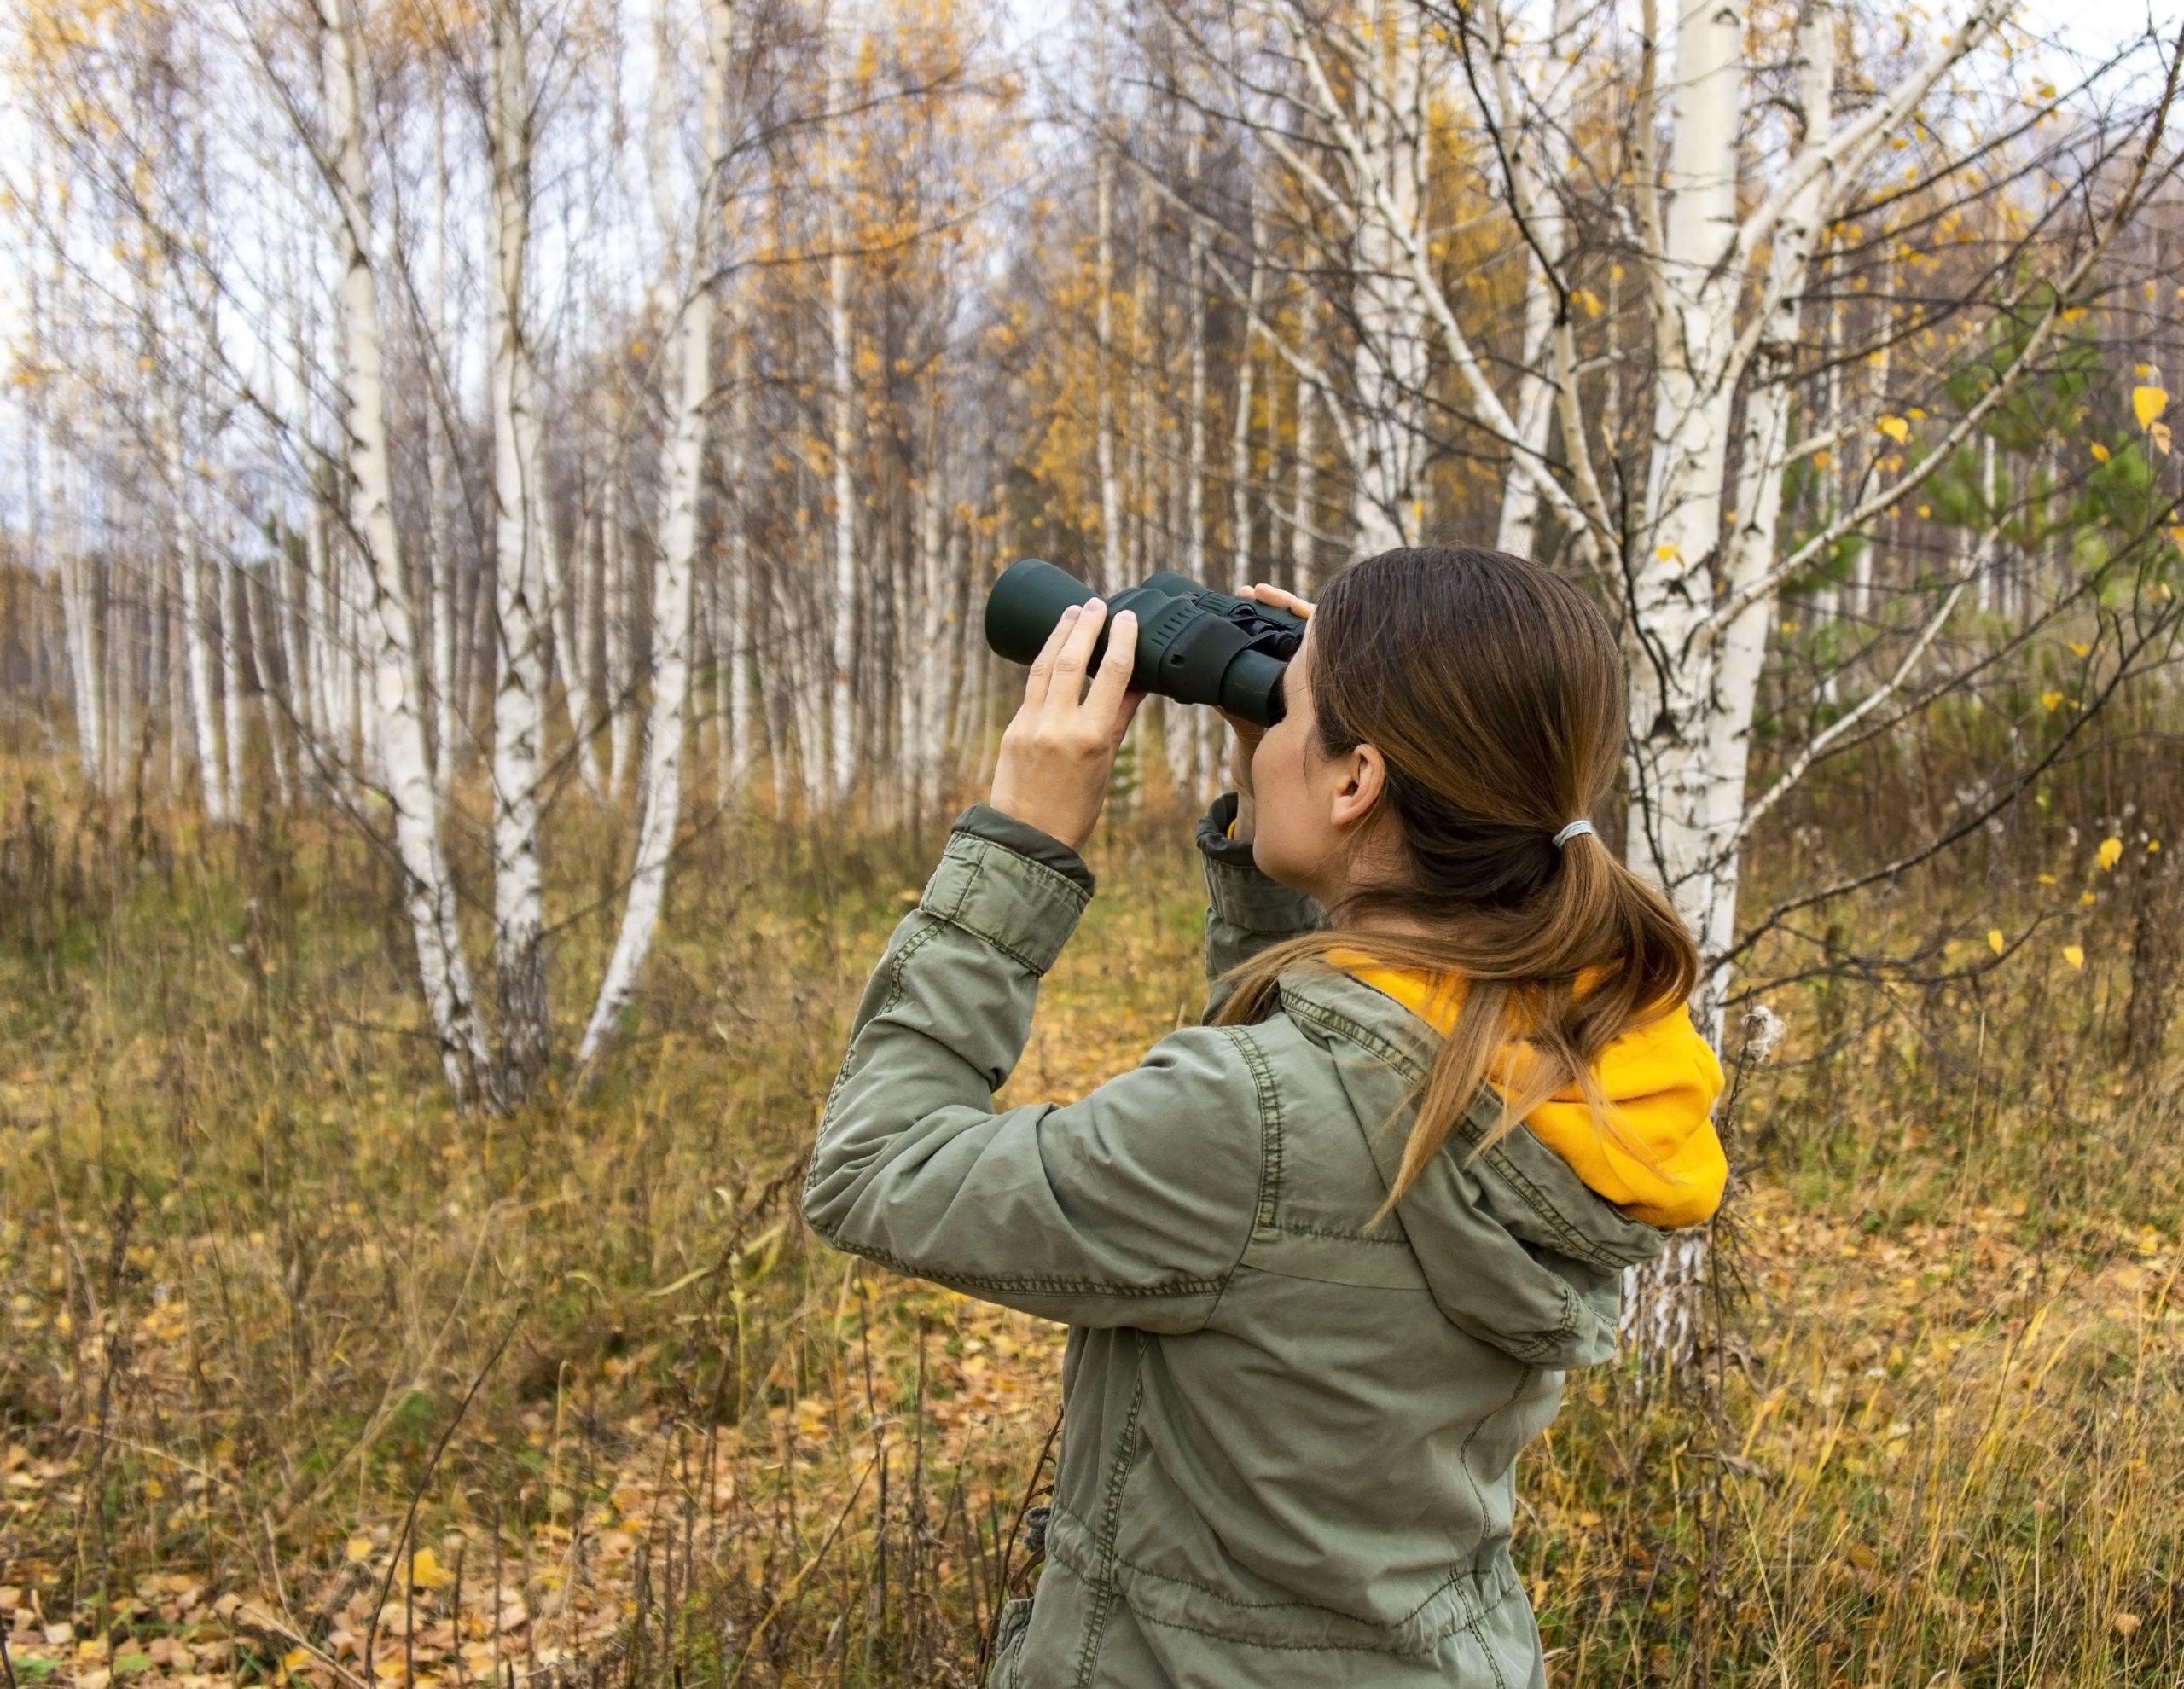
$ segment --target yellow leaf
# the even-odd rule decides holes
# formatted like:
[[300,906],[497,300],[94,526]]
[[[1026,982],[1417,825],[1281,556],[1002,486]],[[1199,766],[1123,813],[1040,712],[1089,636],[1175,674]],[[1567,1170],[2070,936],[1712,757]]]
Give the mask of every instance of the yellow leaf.
[[2132,397],[2134,412],[2141,427],[2149,427],[2163,413],[2169,401],[2169,396],[2165,390],[2157,386],[2143,385],[2134,387]]
[[2110,461],[2111,454],[2105,445],[2098,442],[2093,442],[2088,449],[2097,462],[2105,463]]
[[1664,562],[1678,560],[1680,557],[1680,548],[1674,543],[1660,545],[1656,549],[1657,558]]
[[2073,653],[2082,659],[2089,654],[2091,647],[2088,643],[2071,641],[2069,646]]
[[2104,871],[2113,869],[2122,856],[2123,846],[2120,838],[2112,835],[2104,839],[2095,854],[2098,863]]
[[2007,942],[2004,935],[2001,929],[1991,929],[1987,936],[1989,949],[1999,955],[2004,953],[2007,948]]
[[2082,948],[2075,943],[2063,946],[2062,955],[2065,961],[2074,969],[2082,970],[2084,965],[2084,953]]
[[2162,848],[2161,841],[2158,839],[2149,840],[2146,849],[2149,854],[2158,853]]
[[1909,425],[1905,418],[1891,415],[1885,415],[1879,418],[1876,425],[1877,430],[1900,445],[1906,443],[1909,433]]
[[2155,446],[2164,456],[2169,455],[2172,448],[2172,435],[2169,425],[2164,422],[2156,421],[2151,425],[2148,430],[2149,437]]
[[410,1580],[414,1586],[434,1589],[445,1587],[455,1582],[454,1574],[440,1564],[433,1549],[426,1547],[416,1550],[412,1558]]
[[2053,712],[2062,705],[2065,700],[2065,695],[2061,691],[2051,690],[2041,694],[2041,702],[2048,711]]
[[1916,407],[1908,408],[1907,414],[1909,419],[1914,421],[1924,420],[1926,415],[1923,409]]
[[2096,894],[2091,891],[2087,891],[2082,895],[2078,901],[2081,906],[2090,906],[2095,903],[2097,900]]
[[282,1657],[282,1663],[285,1669],[293,1671],[311,1662],[313,1657],[309,1650],[300,1647],[290,1651]]
[[345,1548],[346,1558],[351,1562],[360,1562],[369,1558],[374,1550],[375,1545],[371,1538],[359,1534],[349,1539]]
[[2036,97],[2043,101],[2050,101],[2056,98],[2057,90],[2052,84],[2042,83],[2036,91]]
[[2042,874],[2037,876],[2038,883],[2047,885],[2053,885],[2058,883],[2055,876],[2048,874]]
[[1924,503],[1917,507],[1917,514],[1922,520],[1930,518],[1931,514],[1931,507]]
[[1814,453],[1812,461],[1815,469],[1824,471],[1831,467],[1833,461],[1832,453],[1825,450]]

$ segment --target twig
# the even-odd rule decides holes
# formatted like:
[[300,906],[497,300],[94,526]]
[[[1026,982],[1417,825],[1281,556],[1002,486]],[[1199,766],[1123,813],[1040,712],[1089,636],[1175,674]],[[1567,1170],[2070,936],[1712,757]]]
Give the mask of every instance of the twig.
[[866,1466],[822,1543],[789,1581],[750,1634],[723,1689],[735,1689],[769,1627],[810,1573],[822,1561],[843,1529],[877,1462],[876,1455]]
[[368,1626],[363,1657],[366,1674],[371,1674],[376,1634],[395,1574],[400,1566],[402,1552],[412,1531],[424,1491],[449,1443],[477,1393],[502,1356],[526,1311],[520,1306],[497,1346],[471,1384],[456,1413],[441,1436],[413,1489],[404,1525],[393,1545],[393,1552]]

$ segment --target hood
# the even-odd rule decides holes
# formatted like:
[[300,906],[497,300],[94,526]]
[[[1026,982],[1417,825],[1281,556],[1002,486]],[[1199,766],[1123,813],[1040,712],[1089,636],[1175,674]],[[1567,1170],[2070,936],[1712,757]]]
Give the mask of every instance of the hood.
[[[1726,1186],[1728,1162],[1710,1113],[1725,1083],[1714,1049],[1696,1031],[1686,1006],[1679,1003],[1670,1012],[1623,1032],[1602,1053],[1594,1070],[1611,1110],[1603,1127],[1574,1082],[1555,1093],[1525,1117],[1525,1125],[1576,1172],[1587,1187],[1633,1218],[1667,1231],[1702,1224],[1718,1210]],[[1412,971],[1379,967],[1345,952],[1330,957],[1354,977],[1397,1002],[1445,1037],[1452,1031],[1465,997],[1465,981]],[[1505,1093],[1521,1070],[1522,1053],[1496,1063],[1490,1077]]]
[[[1394,1211],[1437,1305],[1452,1325],[1520,1362],[1563,1369],[1599,1364],[1614,1355],[1623,1273],[1661,1253],[1664,1233],[1594,1191],[1529,1123],[1482,1153],[1478,1148],[1498,1117],[1498,1099],[1486,1091]],[[1310,968],[1286,976],[1281,983],[1282,1011],[1330,1057],[1384,1181],[1396,1176],[1420,1088],[1440,1044],[1433,1027],[1380,990],[1345,973]]]

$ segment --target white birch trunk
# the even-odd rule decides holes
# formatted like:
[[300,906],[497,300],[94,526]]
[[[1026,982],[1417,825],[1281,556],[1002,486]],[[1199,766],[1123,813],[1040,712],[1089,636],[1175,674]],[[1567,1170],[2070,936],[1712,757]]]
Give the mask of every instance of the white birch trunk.
[[522,19],[515,0],[492,0],[489,9],[488,149],[491,166],[489,318],[494,457],[496,579],[499,660],[494,711],[492,854],[494,871],[495,958],[502,1042],[497,1086],[504,1100],[520,1100],[545,1066],[550,1038],[543,942],[543,873],[539,854],[539,790],[543,770],[547,616],[543,497],[536,480],[539,460],[526,303],[531,197],[529,89]]
[[[1545,461],[1556,394],[1549,365],[1557,305],[1554,275],[1562,264],[1566,235],[1560,193],[1569,148],[1576,143],[1571,124],[1579,72],[1570,61],[1575,0],[1555,0],[1539,60],[1543,80],[1537,115],[1503,112],[1501,118],[1512,136],[1512,168],[1526,173],[1535,250],[1528,251],[1520,372],[1513,415],[1517,436],[1511,450],[1536,464]],[[1504,476],[1496,548],[1531,559],[1538,552],[1541,496],[1537,481],[1513,468]],[[1493,51],[1502,52],[1506,26],[1496,7],[1491,22]]]
[[[64,635],[73,692],[79,763],[86,786],[94,792],[106,789],[103,691],[91,561],[72,531],[55,548],[54,567],[60,579]],[[50,444],[39,452],[40,494],[34,519],[33,558],[36,562],[49,522],[50,488],[45,461]]]
[[634,722],[632,698],[634,656],[630,612],[634,598],[630,550],[622,519],[619,476],[610,471],[602,501],[603,651],[605,706],[608,716],[609,758],[607,791],[618,802],[625,786],[630,758]]
[[851,190],[849,145],[840,113],[844,92],[843,62],[849,45],[845,34],[830,44],[827,105],[833,130],[829,143],[828,239],[828,328],[832,364],[833,559],[830,781],[827,795],[831,808],[846,804],[856,769],[855,717],[852,684],[857,612],[855,543],[855,491],[851,458],[855,441],[855,398],[846,200]]
[[1292,492],[1291,522],[1292,566],[1295,591],[1309,597],[1315,584],[1316,557],[1316,427],[1318,400],[1308,384],[1300,380],[1297,386],[1296,461]]
[[[1194,580],[1205,580],[1206,543],[1205,500],[1206,446],[1207,369],[1205,282],[1208,236],[1205,218],[1193,215],[1189,225],[1185,307],[1188,382],[1185,479],[1185,572]],[[1198,177],[1201,132],[1194,126],[1188,142],[1187,173],[1194,188]]]
[[1400,236],[1409,230],[1422,241],[1428,154],[1417,20],[1400,0],[1368,0],[1362,47],[1375,74],[1356,78],[1355,126],[1362,147],[1364,180],[1355,186],[1361,205],[1380,188],[1385,194],[1387,214],[1361,216],[1356,230],[1354,306],[1358,329],[1353,365],[1361,456],[1352,505],[1357,554],[1365,555],[1418,542],[1422,514],[1426,389],[1430,366],[1426,315]]
[[726,613],[718,659],[726,667],[728,746],[725,761],[724,798],[741,809],[746,800],[753,755],[753,734],[750,633],[752,604],[749,542],[745,506],[751,472],[752,375],[747,323],[739,320],[731,325],[729,418],[726,481],[733,503],[727,525]]
[[192,746],[207,816],[215,825],[225,825],[230,817],[215,718],[212,673],[213,656],[206,625],[200,529],[187,486],[178,441],[171,446],[171,472],[173,477],[176,557],[181,589],[181,615]]
[[1124,586],[1122,500],[1117,467],[1115,439],[1112,218],[1115,165],[1112,149],[1102,146],[1097,161],[1095,263],[1096,386],[1095,456],[1100,484],[1101,520],[1101,563],[1099,589],[1110,595]]
[[450,1084],[459,1100],[468,1100],[490,1065],[460,936],[455,894],[443,853],[436,792],[427,757],[413,627],[393,512],[392,463],[386,434],[384,363],[375,275],[363,105],[362,53],[351,0],[321,0],[322,67],[338,233],[343,243],[342,326],[351,525],[367,549],[374,683],[385,785],[392,810],[424,992]]
[[[458,611],[453,517],[447,473],[448,445],[438,392],[425,404],[433,666],[430,689],[434,704],[434,774],[442,802],[451,795],[455,773],[459,699],[456,655]],[[442,90],[436,82],[433,91],[433,273],[432,299],[433,331],[440,340],[444,370],[454,363],[444,353],[450,328],[448,316],[450,174],[445,149],[445,112]]]
[[938,808],[945,771],[948,651],[944,637],[952,541],[943,484],[944,460],[936,448],[918,494],[914,564],[916,650],[909,653],[915,703],[911,714],[912,745],[906,746],[913,772],[911,820],[921,826]]
[[220,654],[227,795],[232,816],[240,822],[245,805],[245,763],[247,732],[241,646],[245,625],[244,584],[230,535],[226,537],[218,564],[222,592]]
[[713,305],[710,279],[711,225],[717,218],[725,126],[726,85],[735,15],[728,0],[706,0],[707,44],[700,122],[705,170],[693,224],[688,292],[681,313],[677,358],[668,367],[679,379],[679,391],[668,395],[673,421],[665,450],[661,555],[653,580],[653,681],[648,729],[645,793],[634,871],[617,943],[578,1053],[579,1064],[590,1064],[613,1031],[634,989],[659,923],[680,809],[690,667],[693,583],[697,556],[708,405],[711,399]]
[[[1237,392],[1230,446],[1232,551],[1230,586],[1239,589],[1250,583],[1252,528],[1251,505],[1252,461],[1251,438],[1256,371],[1255,343],[1247,328],[1240,346]],[[1263,223],[1255,191],[1249,211],[1251,252],[1246,294],[1248,321],[1257,320],[1262,312],[1263,291]]]

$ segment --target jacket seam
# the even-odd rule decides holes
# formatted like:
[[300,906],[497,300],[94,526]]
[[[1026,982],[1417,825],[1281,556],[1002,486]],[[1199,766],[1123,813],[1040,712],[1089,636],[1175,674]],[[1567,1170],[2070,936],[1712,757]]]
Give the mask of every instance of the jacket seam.
[[1282,1122],[1280,1099],[1265,1053],[1242,1027],[1223,1028],[1249,1071],[1254,1085],[1262,1135],[1262,1169],[1254,1212],[1254,1228],[1273,1228],[1276,1223],[1283,1168]]
[[1410,1245],[1406,1236],[1395,1233],[1374,1233],[1327,1226],[1277,1222],[1260,1228],[1274,1235],[1283,1237],[1308,1238],[1380,1247],[1409,1249]]
[[1228,1036],[1252,1077],[1261,1131],[1261,1170],[1252,1225],[1246,1230],[1235,1257],[1222,1278],[1221,1287],[1199,1329],[1207,1329],[1217,1317],[1222,1299],[1241,1268],[1262,1225],[1271,1225],[1269,1217],[1276,1208],[1282,1164],[1281,1124],[1279,1096],[1263,1051],[1243,1027],[1219,1028]]
[[1117,1560],[1114,1547],[1121,1522],[1122,1493],[1135,1460],[1145,1387],[1145,1333],[1137,1333],[1134,1385],[1130,1403],[1112,1458],[1102,1502],[1102,1518],[1095,1546],[1100,1570],[1094,1579],[1092,1610],[1086,1619],[1076,1676],[1076,1689],[1087,1689],[1095,1669],[1104,1633],[1119,1592],[1113,1573]]
[[[966,831],[951,832],[950,841],[959,838],[971,842],[973,850],[965,853],[982,865],[985,857],[996,850],[1025,867],[1075,905],[1079,912],[1089,903],[1095,894],[1051,866],[1024,854],[1000,841]],[[944,861],[950,851],[944,850]]]
[[1053,962],[1040,963],[996,933],[973,924],[964,914],[983,874],[987,872],[986,857],[997,850],[1066,895],[1072,920],[1080,917],[1090,897],[1058,872],[994,842],[979,839],[974,840],[975,848],[956,857],[965,866],[953,899],[946,907],[928,903],[921,905],[926,913],[990,945],[1037,977],[1044,977]]
[[[1473,1446],[1486,1425],[1507,1413],[1519,1400],[1536,1373],[1537,1367],[1525,1364],[1508,1394],[1501,1403],[1475,1422],[1459,1448],[1458,1463],[1477,1504],[1478,1517],[1483,1521],[1490,1517],[1490,1509],[1477,1477],[1468,1460]],[[1472,1550],[1474,1564],[1478,1544]]]
[[[826,1129],[834,1119],[840,1094],[851,1076],[859,1042],[865,1029],[895,1009],[907,996],[903,978],[909,959],[939,932],[939,926],[929,924],[904,941],[888,962],[889,993],[885,1001],[858,1026],[830,1086],[821,1121],[820,1135],[823,1140]],[[815,1153],[810,1158],[804,1188],[807,1198],[822,1177],[821,1158]]]

